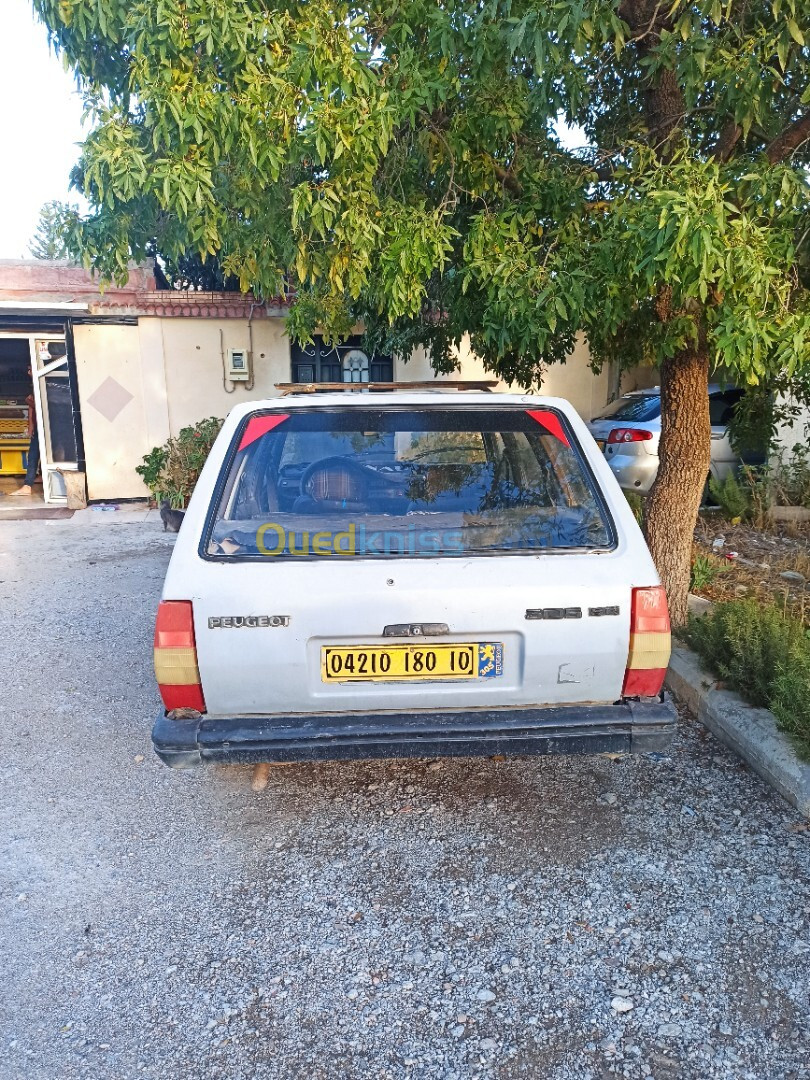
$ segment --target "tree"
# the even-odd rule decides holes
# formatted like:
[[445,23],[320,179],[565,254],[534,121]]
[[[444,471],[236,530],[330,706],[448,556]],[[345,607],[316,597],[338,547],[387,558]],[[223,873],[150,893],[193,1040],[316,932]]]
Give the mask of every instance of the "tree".
[[176,289],[211,292],[229,292],[240,291],[239,280],[223,271],[219,258],[215,255],[207,254],[203,256],[196,252],[186,252],[173,259],[168,258],[156,250],[152,253],[155,260],[155,274],[159,289]]
[[[239,291],[239,280],[223,271],[219,258],[215,255],[184,251],[172,258],[167,258],[153,245],[146,253],[155,260],[155,274],[159,288],[204,291]],[[70,226],[78,216],[78,209],[55,199],[43,205],[35,234],[29,245],[29,251],[34,258],[53,261],[70,260],[78,255],[75,249],[69,249]],[[74,170],[73,183],[80,187],[81,171]]]
[[34,258],[42,260],[67,260],[70,256],[64,234],[64,224],[65,214],[68,209],[65,204],[58,201],[51,201],[44,204],[41,209],[39,221],[34,235],[29,245],[29,251]]
[[[262,0],[34,0],[54,39],[78,73],[96,118],[78,170],[94,213],[73,219],[69,243],[105,275],[123,275],[128,258],[154,244],[171,259],[188,250],[219,257],[224,271],[265,296],[293,288],[290,333],[306,338],[317,324],[337,337],[363,318],[370,336],[404,351],[423,343],[440,371],[453,367],[453,346],[466,333],[491,370],[526,386],[538,386],[546,365],[564,359],[579,332],[587,337],[595,363],[659,363],[662,388],[661,466],[647,509],[648,541],[669,595],[674,624],[685,621],[691,536],[709,462],[708,371],[719,365],[734,378],[754,383],[807,363],[810,326],[807,279],[810,138],[809,7],[800,0],[452,0],[280,3]],[[583,129],[582,149],[568,150],[558,134],[563,124]]]

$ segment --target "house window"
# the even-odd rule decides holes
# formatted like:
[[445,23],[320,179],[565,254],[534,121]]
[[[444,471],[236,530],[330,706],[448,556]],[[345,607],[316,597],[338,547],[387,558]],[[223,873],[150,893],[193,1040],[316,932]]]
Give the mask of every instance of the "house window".
[[335,382],[361,383],[366,382],[393,382],[393,357],[368,352],[364,347],[360,336],[354,336],[337,345],[326,345],[321,337],[316,337],[313,342],[305,345],[293,342],[291,348],[292,381],[302,383]]
[[368,355],[361,349],[354,348],[347,351],[342,358],[343,374],[343,381],[350,383],[364,383],[369,382],[370,362]]

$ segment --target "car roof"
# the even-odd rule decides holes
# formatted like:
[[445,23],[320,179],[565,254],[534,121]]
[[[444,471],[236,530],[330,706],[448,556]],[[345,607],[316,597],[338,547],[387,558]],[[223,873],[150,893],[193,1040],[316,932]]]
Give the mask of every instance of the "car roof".
[[[661,395],[661,388],[657,386],[655,387],[647,388],[629,391],[620,396],[624,399],[645,396],[656,397]],[[733,384],[722,385],[716,383],[708,385],[708,393],[711,395],[741,389]]]
[[473,405],[481,407],[496,408],[504,406],[539,407],[558,409],[565,412],[573,411],[570,402],[561,398],[527,394],[499,393],[468,391],[458,392],[421,390],[417,391],[370,391],[358,392],[290,393],[285,395],[242,403],[234,407],[231,414],[239,416],[267,409],[285,409],[320,407],[363,408],[385,406],[439,406],[449,409]]

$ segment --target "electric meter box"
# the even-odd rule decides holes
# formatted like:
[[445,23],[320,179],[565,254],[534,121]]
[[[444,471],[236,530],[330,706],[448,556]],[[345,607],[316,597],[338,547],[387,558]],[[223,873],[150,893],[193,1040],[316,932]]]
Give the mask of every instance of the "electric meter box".
[[229,348],[227,352],[227,367],[226,376],[232,382],[246,382],[250,380],[249,354],[247,350]]

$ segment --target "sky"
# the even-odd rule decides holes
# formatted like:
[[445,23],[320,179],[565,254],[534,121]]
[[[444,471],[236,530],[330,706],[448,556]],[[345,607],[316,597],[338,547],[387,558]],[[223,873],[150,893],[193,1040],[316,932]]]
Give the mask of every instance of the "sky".
[[[68,200],[85,205],[75,192],[69,191],[69,174],[79,155],[78,143],[82,140],[82,104],[71,75],[63,70],[61,62],[49,48],[45,28],[34,18],[30,0],[0,0],[3,7],[3,31],[0,35],[0,147],[4,148],[0,161],[0,258],[29,258],[28,245],[34,234],[42,205],[51,200]],[[579,146],[585,142],[583,132],[560,125],[563,143]]]
[[27,247],[37,226],[41,205],[53,199],[79,201],[76,195],[69,192],[69,174],[80,153],[76,144],[82,140],[82,105],[72,78],[49,48],[45,29],[33,16],[30,0],[2,0],[3,29],[0,35],[0,145],[3,149],[0,167],[0,258],[31,257]]

